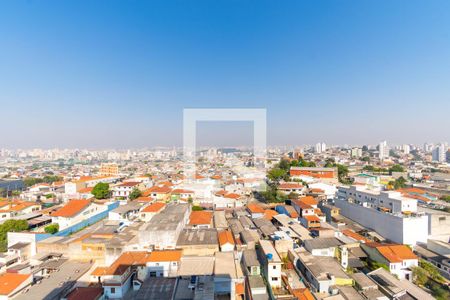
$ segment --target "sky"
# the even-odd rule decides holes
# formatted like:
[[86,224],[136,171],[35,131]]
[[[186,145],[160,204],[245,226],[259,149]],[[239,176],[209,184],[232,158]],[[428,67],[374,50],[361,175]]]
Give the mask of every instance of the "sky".
[[[293,145],[312,144],[322,141],[328,144],[376,144],[384,139],[393,144],[450,141],[450,0],[359,1],[251,1],[247,0],[209,1],[117,1],[113,0],[97,1],[26,1],[0,1],[0,148],[120,148],[182,145],[182,117],[184,108],[265,108],[267,112],[267,140],[270,145]],[[248,122],[212,124],[199,124],[198,139],[201,144],[241,145],[252,142],[252,124]]]

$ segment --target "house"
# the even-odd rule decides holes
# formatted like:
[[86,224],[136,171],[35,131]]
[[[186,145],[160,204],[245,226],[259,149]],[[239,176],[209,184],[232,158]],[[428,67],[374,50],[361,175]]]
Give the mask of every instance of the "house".
[[184,255],[192,255],[196,256],[207,255],[214,255],[215,252],[219,252],[219,248],[217,231],[214,229],[184,229],[180,234],[177,243],[177,248],[182,249]]
[[265,210],[259,205],[254,203],[249,203],[247,206],[247,210],[250,214],[253,219],[255,219],[264,217]]
[[296,258],[294,260],[296,266],[304,275],[310,285],[313,292],[335,295],[338,293],[336,286],[352,286],[353,280],[346,274],[337,260],[333,257],[321,256],[314,256],[307,251],[304,251],[293,254]]
[[190,215],[189,222],[188,224],[194,229],[198,228],[199,229],[212,228],[213,213],[210,211],[192,211]]
[[280,288],[282,285],[281,271],[282,261],[272,244],[270,240],[260,240],[259,259],[262,263],[263,269],[263,274],[271,288]]
[[192,201],[194,201],[195,197],[195,192],[191,190],[178,188],[173,190],[172,190],[171,194],[172,196],[172,200],[177,201],[182,201],[187,202],[191,200]]
[[72,226],[82,222],[102,212],[107,210],[106,206],[99,205],[94,203],[89,200],[85,199],[80,199],[78,200],[71,200],[68,202],[61,208],[55,211],[51,215],[52,219],[52,223],[55,223],[59,225],[59,230],[67,229]]
[[223,230],[219,232],[218,233],[218,238],[221,252],[231,251],[234,251],[235,245],[233,234],[228,230]]
[[98,267],[91,272],[91,282],[97,282],[101,284],[104,290],[104,295],[110,299],[122,299],[132,285],[132,277],[142,280],[147,277],[147,269],[146,265],[150,257],[150,252],[123,252],[110,266]]
[[295,200],[291,200],[292,207],[294,208],[300,217],[311,215],[315,215],[315,208],[309,204],[299,199],[293,199]]
[[141,194],[143,195],[141,196],[154,198],[159,201],[166,201],[170,200],[170,196],[172,189],[169,187],[165,185],[156,185],[146,190]]
[[150,253],[150,256],[147,261],[147,266],[150,277],[175,277],[178,271],[182,254],[182,250],[163,250],[161,251],[154,251]]
[[377,283],[381,292],[386,295],[388,299],[410,299],[431,300],[436,299],[419,287],[408,280],[404,279],[399,279],[395,276],[391,274],[383,268],[379,268],[367,274],[370,279]]
[[339,240],[333,237],[334,238],[319,238],[309,239],[304,241],[304,245],[305,249],[309,251],[313,256],[323,256],[334,257],[336,252],[336,248],[342,244]]
[[153,217],[155,215],[162,211],[165,208],[166,204],[162,202],[155,202],[142,208],[139,215],[140,219],[145,222],[149,222]]
[[253,249],[247,249],[249,250],[244,250],[242,253],[241,262],[245,271],[246,276],[259,275],[261,274],[261,266],[259,261],[258,260],[256,251]]
[[315,215],[306,215],[300,218],[301,225],[302,224],[305,228],[309,229],[313,228],[317,228],[321,227],[320,221],[321,221],[319,217]]
[[113,197],[116,198],[128,199],[130,195],[133,191],[135,189],[139,189],[143,185],[139,182],[124,182],[122,183],[117,185],[112,188],[113,192]]
[[386,265],[389,269],[391,273],[397,275],[399,279],[412,280],[412,268],[418,266],[418,258],[412,251],[408,246],[399,244],[391,244],[369,243],[361,244],[362,249],[367,253],[370,259],[375,261]]
[[215,192],[213,196],[213,202],[214,208],[219,209],[234,208],[243,206],[243,204],[241,200],[241,195],[240,195],[236,193],[231,193],[224,190],[220,190],[220,191]]
[[0,299],[2,300],[11,299],[21,291],[27,287],[31,284],[33,280],[33,276],[30,274],[8,273],[4,273],[0,275]]
[[317,181],[329,183],[338,183],[338,172],[337,168],[331,168],[311,167],[290,167],[290,177],[294,179],[302,179],[306,177],[312,178]]
[[283,182],[279,184],[278,189],[281,193],[288,195],[291,193],[294,193],[299,195],[303,195],[305,191],[305,187],[300,183],[296,182]]
[[15,200],[9,201],[3,200],[5,201],[0,201],[0,220],[6,220],[22,215],[27,214],[41,210],[41,205],[37,203],[19,200]]

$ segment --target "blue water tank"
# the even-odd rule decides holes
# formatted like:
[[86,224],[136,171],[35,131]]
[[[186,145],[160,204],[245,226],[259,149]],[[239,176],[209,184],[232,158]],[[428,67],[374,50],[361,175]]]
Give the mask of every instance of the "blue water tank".
[[273,257],[272,253],[268,253],[266,256],[268,260],[271,260]]

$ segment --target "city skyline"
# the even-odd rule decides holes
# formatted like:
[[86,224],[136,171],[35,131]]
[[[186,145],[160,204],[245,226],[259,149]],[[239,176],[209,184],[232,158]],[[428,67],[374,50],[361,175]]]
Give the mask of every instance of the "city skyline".
[[[383,1],[375,3],[352,1],[340,3],[325,2],[321,5],[299,2],[286,2],[281,5],[273,2],[218,2],[212,3],[198,1],[194,7],[183,1],[144,3],[136,0],[132,4],[91,2],[16,2],[3,3],[0,12],[0,44],[3,54],[0,58],[0,98],[3,133],[0,148],[66,147],[73,148],[104,148],[182,145],[182,114],[184,108],[267,108],[268,145],[313,144],[320,140],[333,144],[368,144],[383,140],[398,144],[449,141],[450,120],[447,116],[450,108],[448,79],[450,75],[450,4],[444,0],[425,4],[419,1],[397,2]],[[226,125],[222,129],[210,124],[205,136],[227,137],[238,144],[249,141],[248,125]]]

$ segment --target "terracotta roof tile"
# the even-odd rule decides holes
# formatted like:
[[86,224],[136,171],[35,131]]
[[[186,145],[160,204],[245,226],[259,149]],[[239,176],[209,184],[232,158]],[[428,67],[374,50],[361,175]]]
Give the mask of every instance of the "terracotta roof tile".
[[53,212],[51,216],[60,217],[66,217],[66,218],[75,216],[87,207],[88,207],[91,202],[92,201],[81,199],[79,200],[71,200],[65,205],[61,208],[54,212]]

